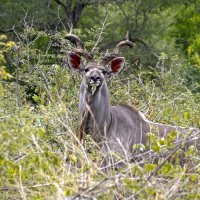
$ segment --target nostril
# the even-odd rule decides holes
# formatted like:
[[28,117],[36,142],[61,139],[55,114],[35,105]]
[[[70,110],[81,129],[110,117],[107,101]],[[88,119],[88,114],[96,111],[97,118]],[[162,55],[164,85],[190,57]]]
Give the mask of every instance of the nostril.
[[92,80],[95,82],[101,79],[100,78],[98,75],[92,75],[91,77],[91,81]]

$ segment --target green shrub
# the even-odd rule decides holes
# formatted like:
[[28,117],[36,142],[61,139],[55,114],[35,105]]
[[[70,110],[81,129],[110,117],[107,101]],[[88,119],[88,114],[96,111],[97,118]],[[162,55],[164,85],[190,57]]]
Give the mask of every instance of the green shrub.
[[[123,168],[115,170],[111,167],[106,174],[101,168],[105,153],[101,151],[88,135],[82,145],[78,143],[77,121],[78,117],[78,105],[80,78],[78,74],[73,74],[68,68],[65,61],[67,51],[71,46],[64,38],[65,32],[47,33],[29,28],[19,35],[23,40],[18,41],[14,49],[10,48],[6,53],[10,60],[5,69],[11,76],[9,80],[1,79],[0,86],[0,153],[0,199],[62,199],[66,196],[81,195],[95,197],[99,199],[127,198],[132,199],[180,199],[199,199],[199,189],[199,160],[197,151],[193,146],[186,152],[187,160],[184,166],[180,166],[180,150],[172,155],[172,160],[164,160],[171,152],[173,133],[166,140],[161,139],[154,133],[149,134],[149,139],[154,145],[152,153],[145,159],[131,163],[125,162]],[[124,70],[117,78],[108,81],[111,104],[128,102],[144,112],[148,118],[154,121],[175,125],[200,127],[200,110],[199,105],[200,97],[198,92],[194,92],[195,84],[189,85],[180,69],[186,65],[178,58],[169,60],[169,64],[165,70],[158,70],[142,67],[138,70],[133,64],[131,71]],[[112,154],[113,160],[125,160],[119,155]],[[154,158],[158,158],[158,163],[153,163]],[[141,148],[140,145],[134,148]]]

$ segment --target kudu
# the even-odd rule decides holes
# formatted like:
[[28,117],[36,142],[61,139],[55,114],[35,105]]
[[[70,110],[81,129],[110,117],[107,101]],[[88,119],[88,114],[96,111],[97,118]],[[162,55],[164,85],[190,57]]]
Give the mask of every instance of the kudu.
[[[109,54],[108,53],[97,63],[93,58],[93,54],[85,49],[83,43],[76,35],[69,34],[65,37],[77,47],[68,53],[68,63],[70,68],[81,73],[83,78],[80,88],[79,113],[79,119],[80,137],[82,138],[84,133],[90,134],[94,140],[103,147],[105,151],[109,150],[123,154],[128,152],[130,156],[133,151],[133,145],[139,143],[146,144],[147,140],[147,133],[151,132],[152,127],[156,128],[160,137],[164,137],[173,130],[180,133],[181,135],[185,135],[188,131],[193,132],[193,139],[199,137],[196,133],[200,130],[194,129],[189,129],[156,123],[147,120],[141,112],[127,105],[122,105],[110,106],[108,89],[106,81],[108,77],[118,74],[123,69],[125,61],[124,57],[121,57],[119,53],[119,49],[124,46],[132,47],[133,43],[127,39],[118,43],[115,47],[113,53]],[[180,141],[178,137],[182,138],[177,133],[177,142]],[[82,57],[86,58],[86,63],[83,62]]]

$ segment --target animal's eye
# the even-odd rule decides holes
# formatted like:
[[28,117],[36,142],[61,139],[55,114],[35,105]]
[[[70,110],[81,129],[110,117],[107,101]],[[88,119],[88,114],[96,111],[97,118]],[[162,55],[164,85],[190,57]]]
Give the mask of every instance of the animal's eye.
[[87,73],[89,70],[90,69],[86,68],[83,70]]
[[106,70],[102,70],[102,72],[104,75],[108,72]]

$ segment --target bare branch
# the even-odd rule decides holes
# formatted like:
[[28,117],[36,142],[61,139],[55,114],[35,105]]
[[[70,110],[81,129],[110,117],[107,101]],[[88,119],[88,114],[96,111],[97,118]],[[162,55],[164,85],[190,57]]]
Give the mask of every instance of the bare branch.
[[60,5],[66,10],[67,10],[67,7],[66,6],[62,1],[58,0],[53,0]]
[[104,21],[105,22],[103,22],[101,30],[98,38],[91,52],[93,53],[95,49],[99,43],[101,36],[105,27],[105,24],[107,20],[108,15],[107,13]]

